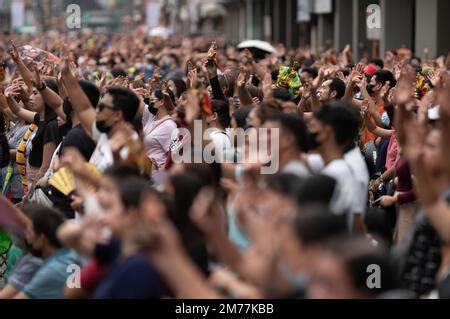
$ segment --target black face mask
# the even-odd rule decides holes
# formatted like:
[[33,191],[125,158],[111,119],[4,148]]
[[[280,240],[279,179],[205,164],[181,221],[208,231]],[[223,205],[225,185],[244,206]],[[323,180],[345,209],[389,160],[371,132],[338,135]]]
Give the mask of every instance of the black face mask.
[[26,248],[34,257],[41,258],[42,258],[43,252],[40,250],[34,249],[32,245],[30,243],[26,242],[25,243]]
[[366,87],[366,89],[370,96],[371,95],[375,92],[373,90],[375,86],[372,84],[367,84]]
[[111,132],[112,128],[112,127],[106,125],[106,121],[96,121],[96,126],[98,130],[102,133],[109,134]]
[[158,111],[154,106],[155,106],[155,103],[153,101],[149,100],[148,107],[149,112],[154,115],[156,115]]
[[308,132],[307,135],[307,149],[310,150],[316,150],[322,144],[317,140],[319,133],[320,132]]

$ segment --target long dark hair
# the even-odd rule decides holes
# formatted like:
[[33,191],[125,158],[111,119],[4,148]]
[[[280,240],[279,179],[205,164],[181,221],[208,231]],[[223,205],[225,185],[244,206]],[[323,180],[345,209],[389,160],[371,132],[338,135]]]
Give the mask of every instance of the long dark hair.
[[[47,122],[50,120],[56,119],[57,115],[55,112],[48,104],[44,104],[45,120]],[[50,79],[47,79],[44,81],[47,87],[52,90],[58,94],[59,94],[59,92],[57,84],[54,80]]]
[[[34,124],[38,125],[38,129],[36,132],[34,139],[37,139],[44,134],[45,128],[48,124],[51,121],[56,120],[57,116],[55,112],[48,104],[44,104],[44,116],[45,116],[44,120],[39,123]],[[44,81],[47,87],[52,90],[58,94],[59,94],[58,88],[56,82],[50,79],[48,79]]]

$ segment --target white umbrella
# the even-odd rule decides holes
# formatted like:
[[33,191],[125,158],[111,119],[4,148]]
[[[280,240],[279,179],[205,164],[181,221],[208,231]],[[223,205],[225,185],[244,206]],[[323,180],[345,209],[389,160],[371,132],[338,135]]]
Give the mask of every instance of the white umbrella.
[[246,49],[246,48],[250,49],[252,48],[260,50],[269,53],[275,53],[276,49],[269,43],[265,41],[257,40],[247,40],[242,42],[236,47],[239,49]]

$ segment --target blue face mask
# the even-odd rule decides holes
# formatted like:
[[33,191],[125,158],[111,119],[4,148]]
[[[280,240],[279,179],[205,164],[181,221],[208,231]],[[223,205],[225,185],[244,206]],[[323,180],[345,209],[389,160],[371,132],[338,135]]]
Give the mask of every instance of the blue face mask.
[[169,58],[165,58],[163,61],[163,67],[166,68],[170,68],[171,63],[171,59]]
[[381,121],[384,127],[389,127],[390,125],[390,120],[388,115],[387,112],[384,112],[381,117]]
[[281,261],[278,265],[278,270],[284,278],[286,280],[290,283],[291,287],[295,290],[301,290],[305,289],[308,283],[308,276],[304,273],[300,272],[294,273],[296,272],[291,272],[286,265],[282,262]]
[[228,222],[229,228],[228,235],[231,241],[238,247],[242,250],[244,250],[248,248],[249,244],[248,238],[241,231],[238,226],[236,222],[236,212],[234,206],[235,205],[231,205],[228,212],[227,217],[228,215]]

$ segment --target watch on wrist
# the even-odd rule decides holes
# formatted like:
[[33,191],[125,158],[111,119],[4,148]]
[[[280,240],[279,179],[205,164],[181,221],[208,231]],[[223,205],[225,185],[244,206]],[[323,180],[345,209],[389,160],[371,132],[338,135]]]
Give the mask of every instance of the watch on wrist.
[[35,88],[39,91],[40,91],[44,90],[46,87],[46,85],[44,81],[42,81],[40,86]]

